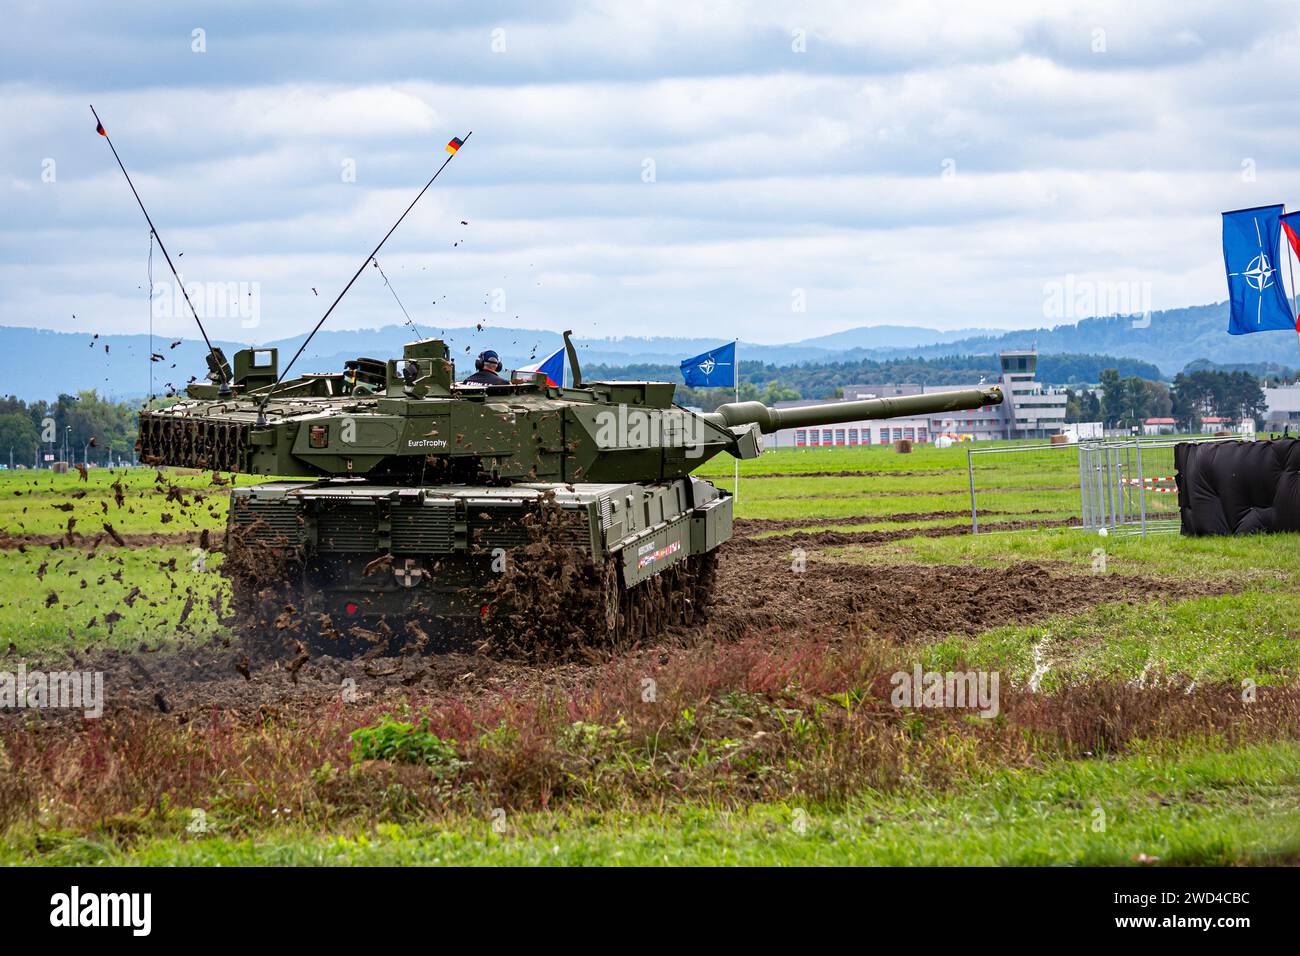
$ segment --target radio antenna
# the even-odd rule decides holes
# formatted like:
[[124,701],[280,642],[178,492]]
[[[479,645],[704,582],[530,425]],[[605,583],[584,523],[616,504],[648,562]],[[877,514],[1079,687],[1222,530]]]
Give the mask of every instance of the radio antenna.
[[[219,397],[228,397],[231,392],[224,365],[213,346],[193,304],[163,242],[146,209],[100,118],[92,105],[90,107],[97,123],[97,132],[106,139],[116,161],[124,175],[139,206],[146,219],[153,237],[157,242],[195,320],[212,357],[212,364],[220,379]],[[152,298],[152,288],[149,293]]]
[[265,424],[264,412],[266,405],[275,389],[283,380],[286,374],[303,352],[309,343],[370,262],[374,259],[384,244],[455,156],[460,148],[472,135],[471,130],[462,138],[453,138],[447,146],[448,156],[377,245],[363,260],[354,274],[309,334],[263,397],[258,407],[258,424]]

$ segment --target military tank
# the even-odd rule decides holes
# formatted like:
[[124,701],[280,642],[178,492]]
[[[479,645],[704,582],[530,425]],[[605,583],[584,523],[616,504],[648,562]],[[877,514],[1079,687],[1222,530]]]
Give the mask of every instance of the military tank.
[[225,563],[238,613],[249,626],[270,624],[332,652],[355,653],[368,643],[438,645],[444,634],[502,633],[520,641],[605,643],[641,640],[674,623],[693,623],[705,615],[712,592],[716,554],[732,533],[732,495],[690,474],[721,452],[748,460],[763,452],[763,436],[781,429],[978,408],[1003,401],[996,387],[778,409],[743,401],[700,414],[674,404],[674,384],[648,381],[585,381],[568,332],[563,335],[573,384],[556,386],[543,373],[528,373],[505,385],[459,384],[448,346],[438,338],[411,342],[398,360],[355,359],[339,371],[280,381],[275,348],[237,351],[231,369],[219,349],[209,358],[211,381],[189,385],[185,401],[140,414],[139,453],[147,463],[276,478],[231,490]]
[[367,653],[410,642],[422,650],[466,629],[496,641],[547,647],[639,639],[705,614],[712,593],[716,554],[732,533],[732,497],[690,473],[721,452],[749,459],[762,452],[762,436],[784,428],[967,409],[1001,403],[1001,392],[990,388],[782,409],[741,401],[701,415],[675,405],[673,384],[641,381],[585,382],[568,332],[563,335],[573,381],[568,388],[537,371],[505,384],[459,385],[447,345],[436,338],[409,343],[399,359],[356,358],[339,371],[286,378],[296,360],[384,245],[473,134],[451,138],[442,163],[367,256],[283,368],[276,348],[240,349],[231,362],[214,346],[144,203],[94,106],[96,133],[105,139],[208,347],[208,381],[188,384],[184,401],[141,414],[138,452],[147,463],[278,479],[232,489],[222,571],[231,581],[235,623],[254,636],[268,626],[304,644],[296,661],[310,644],[331,651]]

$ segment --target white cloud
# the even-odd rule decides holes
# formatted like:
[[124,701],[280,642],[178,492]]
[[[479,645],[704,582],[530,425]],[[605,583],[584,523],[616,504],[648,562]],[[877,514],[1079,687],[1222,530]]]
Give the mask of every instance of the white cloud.
[[[288,16],[248,5],[211,23],[208,54],[193,56],[171,12],[115,26],[90,9],[75,28],[32,19],[26,45],[1,40],[7,80],[0,84],[0,323],[109,331],[139,328],[147,232],[84,105],[95,101],[168,243],[194,278],[263,282],[264,340],[307,326],[442,159],[445,139],[473,127],[475,137],[383,252],[384,268],[416,318],[458,317],[613,334],[697,334],[703,327],[771,342],[879,322],[949,327],[1041,325],[1042,285],[1066,275],[1149,281],[1160,307],[1222,299],[1217,212],[1286,199],[1300,191],[1300,155],[1289,122],[1297,111],[1282,77],[1300,49],[1294,19],[1280,4],[1068,3],[1037,11],[1032,5],[916,2],[903,9],[845,2],[810,5],[792,15],[785,4],[689,5],[662,3],[452,10],[440,24],[414,3],[357,21],[328,7]],[[384,325],[400,314],[379,281],[361,281],[337,314],[337,327]],[[483,315],[484,292],[507,288],[508,315]],[[791,322],[790,289],[806,288],[810,311]],[[490,52],[491,29],[505,29],[506,53]],[[807,31],[808,53],[791,51],[792,31]],[[57,182],[40,181],[44,159],[57,160]],[[74,47],[82,29],[99,37],[88,52]],[[355,163],[356,182],[344,182],[344,163]],[[642,181],[648,158],[657,181]]]

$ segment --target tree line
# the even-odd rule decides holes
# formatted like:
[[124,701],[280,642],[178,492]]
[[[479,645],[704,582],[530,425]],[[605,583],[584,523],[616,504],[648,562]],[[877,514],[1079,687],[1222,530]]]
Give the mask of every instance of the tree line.
[[[777,401],[801,399],[831,399],[841,396],[844,385],[873,385],[897,383],[920,383],[931,386],[970,386],[980,381],[997,382],[1001,373],[997,355],[962,355],[931,359],[901,358],[882,360],[864,359],[840,363],[809,362],[796,365],[778,365],[756,361],[740,361],[738,371],[742,400]],[[1151,379],[1159,378],[1159,367],[1147,362],[1100,355],[1044,354],[1038,357],[1037,380],[1054,384],[1095,383],[1105,368],[1115,368],[1123,375]],[[680,404],[711,410],[736,398],[731,388],[687,388],[678,365],[666,363],[635,363],[621,366],[603,365],[583,366],[584,377],[589,380],[621,379],[675,382],[678,386],[677,400]]]
[[1264,417],[1268,405],[1257,377],[1246,371],[1198,371],[1178,373],[1171,384],[1135,376],[1122,377],[1118,369],[1110,368],[1102,371],[1099,388],[1071,391],[1067,404],[1067,422],[1101,421],[1108,427],[1126,428],[1139,425],[1147,418],[1172,418],[1182,431],[1199,431],[1204,418],[1219,417],[1235,420],[1250,418],[1257,422]]
[[77,463],[107,464],[111,461],[132,460],[138,432],[138,408],[130,403],[110,401],[100,397],[94,389],[71,394],[60,394],[54,402],[42,400],[30,402],[11,396],[0,398],[0,465],[31,466],[45,453],[53,454],[56,460],[64,460],[66,448],[67,460]]
[[[1134,427],[1148,418],[1172,418],[1184,430],[1199,430],[1204,417],[1262,420],[1267,406],[1259,377],[1246,370],[1189,370],[1178,374],[1171,384],[1161,380],[1157,366],[1137,360],[1125,361],[1102,355],[1039,355],[1036,379],[1047,384],[1088,383],[1068,391],[1067,422],[1102,421],[1108,427]],[[997,356],[969,355],[935,359],[902,359],[781,366],[755,361],[739,362],[740,399],[771,403],[799,399],[831,399],[840,397],[846,384],[918,383],[933,386],[967,386],[982,379],[995,384],[1000,376]],[[676,382],[678,404],[710,410],[736,398],[733,388],[686,388],[678,366],[664,363],[642,363],[624,366],[593,365],[583,370],[587,380],[624,379]]]

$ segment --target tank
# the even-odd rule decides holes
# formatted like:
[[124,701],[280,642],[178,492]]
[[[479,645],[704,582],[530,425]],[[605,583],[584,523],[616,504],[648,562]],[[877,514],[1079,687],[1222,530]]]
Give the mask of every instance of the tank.
[[674,384],[643,381],[584,381],[568,332],[564,334],[573,386],[556,386],[536,372],[505,385],[459,385],[448,347],[438,338],[409,343],[399,359],[358,358],[337,372],[305,375],[279,383],[276,349],[243,349],[229,367],[219,349],[209,359],[211,383],[190,384],[184,401],[141,414],[138,451],[146,463],[273,478],[262,483],[232,487],[222,571],[231,580],[233,613],[248,631],[285,633],[318,650],[353,655],[375,648],[433,650],[460,640],[539,647],[635,641],[705,616],[712,596],[716,555],[732,534],[732,496],[691,473],[722,452],[746,460],[762,453],[764,435],[786,428],[955,411],[999,404],[1003,394],[995,387],[777,409],[755,402],[727,403],[711,413],[696,413],[674,404]]

